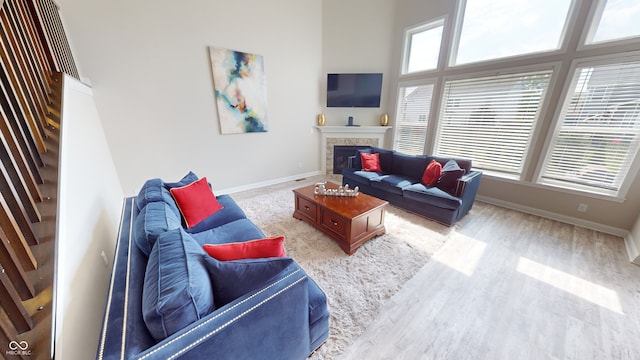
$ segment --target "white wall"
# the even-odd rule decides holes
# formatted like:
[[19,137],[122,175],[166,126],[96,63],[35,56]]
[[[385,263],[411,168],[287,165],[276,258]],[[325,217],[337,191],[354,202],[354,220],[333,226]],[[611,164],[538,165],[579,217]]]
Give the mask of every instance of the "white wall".
[[[54,291],[55,345],[56,359],[81,360],[95,358],[96,349],[106,296],[123,200],[123,193],[93,99],[91,89],[71,78],[65,76],[60,139],[56,255],[56,270]],[[107,263],[103,259],[101,252],[105,253]]]
[[[349,116],[353,116],[355,124],[375,126],[380,124],[380,116],[384,113],[392,113],[393,109],[389,108],[388,98],[395,95],[396,89],[393,83],[393,69],[391,64],[396,55],[392,52],[394,41],[402,39],[395,32],[395,16],[397,4],[397,0],[322,0],[323,13],[322,24],[322,67],[323,71],[319,80],[321,93],[319,102],[326,117],[326,125],[346,125]],[[351,109],[341,108],[326,108],[326,73],[334,72],[383,72],[383,88],[380,108]]]
[[634,262],[635,264],[640,265],[640,215],[636,220],[628,235],[625,238],[625,243],[626,247],[629,257],[630,261]]
[[[175,181],[191,170],[213,182],[214,190],[242,186],[319,171],[318,134],[312,130],[319,110],[319,80],[321,68],[321,0],[302,1],[292,0],[263,1],[199,0],[180,2],[163,0],[151,2],[61,0],[60,4],[65,24],[82,76],[91,82],[103,125],[125,193],[130,194],[138,190],[145,180],[154,176]],[[220,135],[208,49],[208,45],[264,55],[267,85],[269,132],[237,135]]]

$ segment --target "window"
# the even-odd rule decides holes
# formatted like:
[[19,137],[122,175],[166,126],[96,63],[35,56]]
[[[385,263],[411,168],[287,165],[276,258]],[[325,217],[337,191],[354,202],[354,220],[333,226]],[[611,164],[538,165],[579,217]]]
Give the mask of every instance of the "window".
[[[456,13],[443,13],[440,20],[432,19],[404,30],[405,44],[402,55],[394,128],[393,149],[412,154],[428,154],[472,159],[474,167],[488,175],[546,187],[561,191],[617,201],[623,199],[640,170],[640,68],[640,0],[456,0]],[[432,6],[407,6],[402,11],[423,10],[429,15]],[[573,62],[572,68],[566,67],[568,60]]]
[[540,183],[618,197],[640,146],[640,57],[623,59],[609,60],[609,63],[588,63],[577,66],[572,78],[569,90],[565,98],[541,173]]
[[622,39],[631,37],[640,36],[640,2],[637,0],[610,0],[606,1],[602,0],[598,2],[587,43],[596,43]]
[[550,80],[551,70],[451,81],[445,83],[434,153],[441,156],[473,159],[473,167],[498,175],[519,179],[521,173],[534,128],[540,113],[541,104]]
[[405,46],[405,59],[403,69],[403,74],[418,72],[437,68],[438,59],[439,55],[444,23],[444,20],[439,20],[408,31],[405,37],[406,41]]
[[512,56],[559,49],[563,35],[563,31],[571,6],[572,0],[521,0],[517,1],[501,0],[461,0],[460,18],[456,24],[458,33],[457,52],[452,58],[455,65],[501,58]]
[[398,107],[396,118],[394,142],[394,150],[413,155],[420,155],[424,153],[425,142],[427,133],[428,120],[430,113],[433,90],[433,84],[424,84],[426,85],[410,86],[401,87],[399,92]]

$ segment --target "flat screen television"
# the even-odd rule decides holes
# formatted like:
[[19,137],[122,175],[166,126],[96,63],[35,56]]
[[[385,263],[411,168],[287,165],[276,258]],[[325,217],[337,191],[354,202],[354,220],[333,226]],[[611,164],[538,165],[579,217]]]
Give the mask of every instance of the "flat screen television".
[[374,108],[379,107],[380,103],[382,83],[382,73],[327,73],[327,107],[351,107]]

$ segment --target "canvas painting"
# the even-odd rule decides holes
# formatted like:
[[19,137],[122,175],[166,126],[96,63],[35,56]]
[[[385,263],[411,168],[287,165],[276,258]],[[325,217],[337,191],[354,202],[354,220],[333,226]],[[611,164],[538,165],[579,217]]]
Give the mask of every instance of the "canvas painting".
[[266,132],[268,128],[266,85],[263,56],[220,48],[210,47],[210,55],[212,67],[216,100],[220,125],[222,134],[230,134],[260,132]]

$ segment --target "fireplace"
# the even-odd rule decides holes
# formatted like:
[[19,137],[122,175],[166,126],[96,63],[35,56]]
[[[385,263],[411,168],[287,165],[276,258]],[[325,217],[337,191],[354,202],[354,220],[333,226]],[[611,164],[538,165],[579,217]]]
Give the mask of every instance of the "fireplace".
[[[341,174],[342,168],[346,167],[346,158],[351,155],[355,155],[357,149],[368,146],[373,146],[382,147],[385,143],[385,133],[392,127],[384,126],[317,126],[316,128],[320,133],[321,137],[320,142],[320,149],[321,169],[323,173],[330,175]],[[339,146],[351,147],[354,149],[342,160],[340,160],[341,165],[335,170],[333,169],[334,161],[334,148]]]
[[333,150],[333,174],[341,174],[343,169],[348,167],[348,157],[356,155],[358,150],[367,148],[370,146],[365,146],[351,145],[347,146],[339,145],[334,145]]

